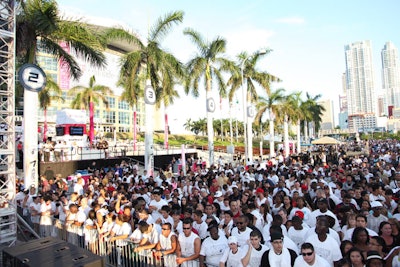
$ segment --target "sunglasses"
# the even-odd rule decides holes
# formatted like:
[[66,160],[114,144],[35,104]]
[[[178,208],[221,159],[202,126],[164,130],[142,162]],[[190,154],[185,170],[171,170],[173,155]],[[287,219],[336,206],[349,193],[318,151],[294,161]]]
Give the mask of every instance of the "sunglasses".
[[183,230],[191,230],[191,228],[183,228]]
[[307,253],[301,253],[303,257],[304,256],[310,256],[314,253],[313,252],[309,252]]
[[169,230],[171,229],[162,228],[162,230]]
[[244,224],[244,222],[237,222],[236,224],[240,225]]

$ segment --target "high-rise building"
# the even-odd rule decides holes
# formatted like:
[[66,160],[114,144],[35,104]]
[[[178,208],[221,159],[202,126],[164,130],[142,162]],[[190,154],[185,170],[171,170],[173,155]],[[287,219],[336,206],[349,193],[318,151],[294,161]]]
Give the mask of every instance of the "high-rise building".
[[[395,108],[400,108],[400,68],[398,54],[398,50],[392,42],[386,42],[381,52],[382,68],[382,82],[383,88],[386,98],[386,106],[392,106]],[[388,114],[387,107],[384,113]]]
[[360,128],[359,125],[362,125],[363,127],[368,129],[375,128],[376,124],[376,119],[372,119],[377,116],[377,103],[375,95],[374,75],[371,42],[368,40],[353,43],[345,46],[346,78],[346,90],[348,114],[349,118],[348,123],[350,129],[356,130]]
[[322,106],[326,110],[322,113],[321,120],[322,118],[321,126],[321,130],[331,130],[335,127],[334,122],[334,118],[333,113],[334,115],[333,106],[333,101],[331,100],[321,100],[323,101],[318,101],[318,104]]

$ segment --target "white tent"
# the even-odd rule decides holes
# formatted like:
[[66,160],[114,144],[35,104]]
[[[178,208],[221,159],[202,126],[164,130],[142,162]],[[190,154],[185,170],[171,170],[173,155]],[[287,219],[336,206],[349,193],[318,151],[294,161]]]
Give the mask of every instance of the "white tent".
[[317,145],[336,145],[341,144],[341,142],[333,138],[325,136],[326,137],[323,137],[319,139],[317,139],[311,142],[312,144]]

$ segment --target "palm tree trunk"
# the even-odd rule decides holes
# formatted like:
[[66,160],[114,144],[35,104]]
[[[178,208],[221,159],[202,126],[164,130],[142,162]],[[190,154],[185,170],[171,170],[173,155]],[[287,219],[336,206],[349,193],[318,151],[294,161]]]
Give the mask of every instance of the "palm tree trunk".
[[47,122],[47,108],[44,108],[44,121],[43,136],[43,142],[45,142],[47,138],[48,125]]
[[304,134],[305,142],[308,143],[309,143],[308,128],[308,121],[304,121]]
[[89,106],[89,128],[89,136],[90,144],[92,144],[94,139],[94,105],[92,101],[90,101]]
[[274,121],[275,120],[271,119],[269,121],[269,129],[270,135],[269,133],[270,138],[269,142],[270,150],[270,158],[274,157],[275,156],[275,152],[274,135]]
[[169,130],[168,119],[168,115],[165,107],[165,121],[164,138],[164,148],[167,149],[168,149],[168,144]]
[[136,151],[137,149],[137,117],[136,104],[133,108],[133,132],[132,130],[133,136],[133,151]]
[[229,118],[230,116],[229,124],[230,138],[230,142],[232,146],[233,140],[233,133],[232,118],[232,104],[233,103],[229,102]]
[[301,151],[301,142],[300,138],[301,138],[300,120],[298,120],[297,123],[297,153],[298,155]]
[[[208,140],[209,164],[211,167],[214,163],[214,147],[213,140],[214,136],[213,121],[213,114],[207,110],[207,128]],[[210,96],[211,88],[211,79],[207,79],[207,83],[206,98],[207,100]]]
[[288,115],[285,114],[284,117],[284,144],[285,158],[289,158],[290,154],[289,141],[288,124]]

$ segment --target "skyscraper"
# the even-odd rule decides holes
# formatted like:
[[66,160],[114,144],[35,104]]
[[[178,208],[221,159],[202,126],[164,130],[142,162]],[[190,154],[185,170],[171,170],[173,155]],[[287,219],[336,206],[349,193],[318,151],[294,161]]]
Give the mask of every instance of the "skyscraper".
[[375,95],[375,91],[371,42],[368,40],[353,43],[345,46],[346,78],[346,90],[349,121],[349,127],[355,130],[366,129],[370,129],[376,127],[377,103]]
[[[386,42],[383,49],[381,53],[382,67],[382,83],[386,98],[386,106],[394,106],[394,108],[400,108],[400,70],[398,54],[398,50],[392,42]],[[385,111],[385,114],[388,114],[387,108]]]

